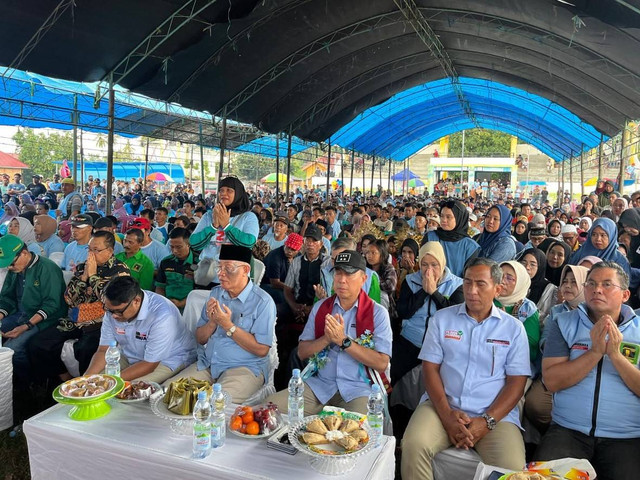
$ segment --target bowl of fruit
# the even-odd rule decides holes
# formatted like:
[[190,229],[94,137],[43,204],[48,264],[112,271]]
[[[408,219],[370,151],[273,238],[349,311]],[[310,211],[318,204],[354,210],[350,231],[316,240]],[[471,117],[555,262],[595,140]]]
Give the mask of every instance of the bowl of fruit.
[[255,406],[238,406],[230,418],[228,427],[231,432],[239,437],[254,439],[267,438],[283,427],[285,423],[276,405],[272,403]]

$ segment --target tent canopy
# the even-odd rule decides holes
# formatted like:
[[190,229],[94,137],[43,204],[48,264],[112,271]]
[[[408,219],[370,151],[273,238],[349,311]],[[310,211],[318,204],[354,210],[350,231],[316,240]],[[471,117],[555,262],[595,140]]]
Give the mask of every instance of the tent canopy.
[[[113,176],[118,179],[126,180],[134,178],[144,177],[145,167],[145,162],[118,162],[113,164]],[[164,162],[148,162],[148,175],[155,173],[162,173],[171,177],[176,183],[184,183],[186,179],[183,167],[179,165],[174,165]],[[106,179],[107,175],[107,162],[84,161],[84,181],[86,181],[90,174],[94,178]],[[77,178],[80,178],[80,164],[78,164],[77,174]],[[70,168],[73,170],[73,166],[72,162],[68,162]],[[63,162],[55,162],[54,163],[60,164]]]
[[418,178],[420,177],[407,168],[406,168],[401,171],[395,174],[391,177],[393,181],[406,181],[412,179]]
[[[156,99],[179,102],[182,106],[253,125],[269,133],[290,132],[304,140],[324,141],[368,109],[414,87],[444,79],[452,85],[458,106],[449,91],[437,93],[444,108],[433,110],[427,127],[402,123],[397,137],[388,133],[391,123],[380,123],[383,144],[361,139],[362,151],[401,159],[434,136],[477,126],[526,135],[559,160],[596,131],[610,136],[619,132],[627,119],[640,118],[640,63],[636,60],[640,45],[640,10],[631,1],[549,0],[330,0],[323,1],[299,0],[151,0],[98,2],[87,0],[26,0],[7,2],[0,17],[0,64],[70,80],[92,82],[112,77],[116,84]],[[540,103],[535,119],[527,120],[502,85],[552,101],[547,120]],[[561,133],[570,133],[569,139],[547,138],[558,127],[555,103],[574,114],[585,128],[572,132],[568,125]],[[470,78],[486,80],[490,94],[458,81]],[[422,120],[415,108],[405,113],[418,123]]]

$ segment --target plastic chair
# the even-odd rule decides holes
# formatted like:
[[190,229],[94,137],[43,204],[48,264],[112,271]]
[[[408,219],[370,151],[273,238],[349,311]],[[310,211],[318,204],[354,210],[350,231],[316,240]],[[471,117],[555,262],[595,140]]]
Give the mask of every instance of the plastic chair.
[[202,313],[202,311],[210,295],[210,290],[192,290],[188,295],[182,316],[185,323],[191,332],[195,335],[197,323]]
[[62,266],[64,258],[64,252],[54,252],[50,254],[49,259],[55,263],[60,267],[62,268]]
[[277,348],[277,339],[275,333],[274,333],[272,345],[269,352],[268,357],[269,366],[268,371],[268,378],[265,378],[265,383],[251,396],[244,403],[251,406],[256,405],[261,403],[269,396],[276,393],[274,382],[275,371],[279,365],[279,358]]
[[257,259],[253,258],[253,266],[251,274],[252,280],[255,285],[260,286],[261,281],[265,273],[266,269],[265,264],[261,261]]
[[80,376],[80,368],[78,360],[75,358],[74,345],[78,340],[76,339],[71,339],[65,341],[62,348],[61,355],[61,359],[67,370],[74,378]]

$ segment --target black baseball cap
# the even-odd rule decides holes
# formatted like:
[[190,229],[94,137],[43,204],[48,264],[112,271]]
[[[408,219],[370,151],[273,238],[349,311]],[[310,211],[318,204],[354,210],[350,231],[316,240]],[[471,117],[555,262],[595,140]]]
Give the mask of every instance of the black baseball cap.
[[114,224],[112,219],[108,217],[101,217],[93,225],[95,229],[106,228],[112,228],[116,226],[116,224]]
[[309,224],[306,229],[304,235],[305,238],[309,237],[315,239],[313,240],[318,241],[322,240],[322,234],[318,227],[314,224]]
[[362,254],[354,250],[345,250],[336,256],[334,263],[334,269],[339,269],[351,274],[352,274],[358,271],[366,271],[366,261]]
[[87,214],[78,214],[70,218],[71,224],[74,227],[78,227],[82,228],[89,227],[93,227],[93,220],[91,216]]

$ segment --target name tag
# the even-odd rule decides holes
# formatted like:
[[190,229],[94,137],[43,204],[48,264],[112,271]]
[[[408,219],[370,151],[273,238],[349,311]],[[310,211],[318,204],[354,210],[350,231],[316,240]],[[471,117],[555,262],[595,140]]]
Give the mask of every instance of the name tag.
[[125,333],[126,333],[124,328],[116,327],[116,334],[121,335],[125,335]]
[[138,332],[136,331],[135,337],[136,339],[146,341],[147,339],[147,335],[146,333]]
[[457,340],[460,341],[463,334],[463,331],[459,330],[446,330],[444,334],[444,338],[447,339]]
[[509,347],[511,342],[507,340],[497,339],[488,338],[485,342],[494,345],[492,346]]
[[584,343],[575,343],[575,344],[571,346],[571,350],[581,350],[585,351],[589,350],[589,345],[588,345]]

